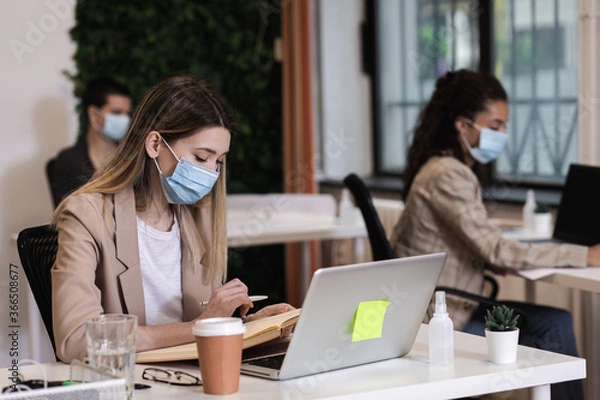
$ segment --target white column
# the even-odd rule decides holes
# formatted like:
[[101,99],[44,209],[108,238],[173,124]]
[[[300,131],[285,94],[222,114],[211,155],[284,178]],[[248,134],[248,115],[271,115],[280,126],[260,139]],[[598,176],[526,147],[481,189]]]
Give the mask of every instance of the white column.
[[[600,73],[600,15],[600,0],[579,0],[579,93],[578,97],[579,137],[579,162],[585,164],[600,165]],[[595,400],[600,397],[595,374],[600,363],[596,339],[596,332],[594,320],[596,308],[595,294],[585,293],[582,297],[583,305],[582,318],[589,323],[585,324],[583,350],[583,356],[587,358],[588,375],[592,378],[585,381],[586,398]]]
[[322,105],[321,114],[321,148],[317,165],[322,165],[322,172],[326,177],[341,179],[349,173],[354,171],[358,176],[369,175],[373,169],[370,157],[364,157],[364,154],[371,154],[371,140],[372,132],[370,102],[370,79],[362,72],[359,39],[360,25],[364,18],[363,0],[320,0],[318,4],[320,16],[320,54],[321,70],[320,77],[320,93]]
[[579,162],[585,164],[600,165],[600,78],[599,74],[600,68],[600,0],[579,0],[579,111]]

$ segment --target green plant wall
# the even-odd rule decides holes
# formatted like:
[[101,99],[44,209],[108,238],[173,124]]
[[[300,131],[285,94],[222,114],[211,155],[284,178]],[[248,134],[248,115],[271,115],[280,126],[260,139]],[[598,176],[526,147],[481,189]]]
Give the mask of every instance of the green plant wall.
[[[153,85],[170,76],[185,73],[191,73],[209,81],[235,109],[237,127],[228,157],[228,188],[230,193],[265,193],[282,191],[281,63],[273,61],[273,43],[281,31],[280,1],[238,0],[135,0],[123,2],[111,2],[96,0],[81,0],[77,3],[75,24],[70,35],[78,47],[74,56],[76,71],[66,72],[75,85],[75,94],[79,95],[89,80],[102,76],[110,77],[124,83],[132,92],[135,105]],[[272,302],[283,300],[283,246],[235,249],[230,250],[229,277],[241,277],[253,293],[268,293]]]

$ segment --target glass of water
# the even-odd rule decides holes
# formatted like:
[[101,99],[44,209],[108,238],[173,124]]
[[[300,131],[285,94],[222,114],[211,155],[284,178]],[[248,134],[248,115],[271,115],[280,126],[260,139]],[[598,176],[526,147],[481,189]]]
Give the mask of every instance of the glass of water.
[[88,358],[91,365],[110,372],[116,376],[125,379],[126,385],[127,398],[129,399],[133,397],[136,353],[137,316],[122,314],[104,314],[86,320],[85,324],[87,351]]

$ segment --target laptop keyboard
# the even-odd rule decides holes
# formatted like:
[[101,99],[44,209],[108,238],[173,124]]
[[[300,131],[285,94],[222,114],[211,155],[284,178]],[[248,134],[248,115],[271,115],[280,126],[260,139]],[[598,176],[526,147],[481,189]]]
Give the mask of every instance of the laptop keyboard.
[[284,358],[285,354],[279,354],[281,355],[276,355],[257,359],[251,360],[247,362],[249,364],[268,368],[278,370],[281,368]]

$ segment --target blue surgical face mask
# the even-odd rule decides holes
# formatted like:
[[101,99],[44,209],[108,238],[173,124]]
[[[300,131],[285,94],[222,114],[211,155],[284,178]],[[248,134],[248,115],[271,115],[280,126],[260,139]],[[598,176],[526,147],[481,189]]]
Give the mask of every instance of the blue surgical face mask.
[[[130,117],[127,115],[115,114],[109,113],[104,115],[104,125],[101,130],[101,133],[106,137],[114,141],[115,142],[119,142],[125,135],[129,126],[130,121]],[[101,114],[100,109],[97,113]]]
[[178,157],[163,138],[164,143],[178,161],[174,171],[170,177],[166,177],[162,172],[155,157],[154,160],[160,174],[163,188],[170,203],[177,204],[194,204],[210,193],[216,182],[220,173],[198,165],[182,157]]
[[469,144],[464,134],[460,133],[463,141],[467,147],[470,154],[476,161],[482,164],[486,164],[495,159],[501,154],[506,144],[508,135],[502,132],[488,128],[483,128],[469,120],[465,121],[480,131],[479,146],[474,148]]

